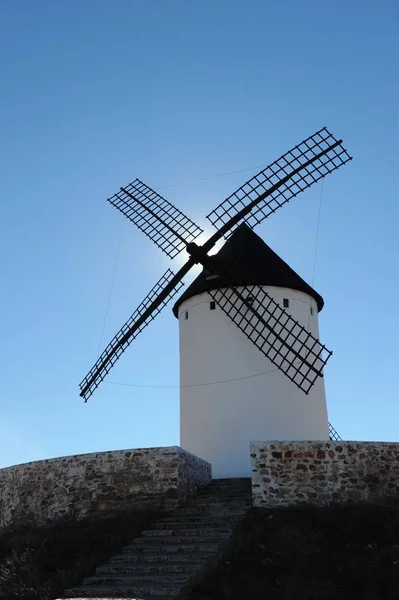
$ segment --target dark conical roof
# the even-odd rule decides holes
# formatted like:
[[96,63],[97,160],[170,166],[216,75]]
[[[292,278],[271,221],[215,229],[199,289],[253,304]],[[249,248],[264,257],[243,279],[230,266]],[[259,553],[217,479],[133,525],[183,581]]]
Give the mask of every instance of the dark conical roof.
[[[319,311],[323,309],[324,299],[310,286],[261,239],[251,228],[244,224],[236,229],[217,254],[210,258],[216,266],[229,264],[233,257],[240,263],[240,268],[236,269],[235,285],[268,285],[289,288],[301,291],[309,295],[315,299]],[[173,308],[173,313],[177,318],[179,305],[189,298],[207,291],[223,287],[217,278],[206,278],[206,272],[203,270],[176,302]]]

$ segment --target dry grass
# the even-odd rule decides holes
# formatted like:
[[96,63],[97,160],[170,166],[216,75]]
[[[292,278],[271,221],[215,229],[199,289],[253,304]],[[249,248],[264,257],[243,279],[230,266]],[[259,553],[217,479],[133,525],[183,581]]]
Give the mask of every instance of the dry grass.
[[254,509],[250,512],[241,530],[235,535],[231,554],[190,593],[190,600],[399,600],[399,510],[389,505],[349,505],[344,507],[317,509],[313,508],[269,510]]
[[8,533],[0,537],[0,600],[20,599],[27,600],[51,600],[61,595],[64,589],[80,583],[84,577],[91,575],[96,567],[106,562],[110,557],[118,552],[152,522],[156,516],[149,511],[141,510],[107,518],[85,520],[80,522],[70,519],[60,522],[55,525],[31,530],[24,529]]

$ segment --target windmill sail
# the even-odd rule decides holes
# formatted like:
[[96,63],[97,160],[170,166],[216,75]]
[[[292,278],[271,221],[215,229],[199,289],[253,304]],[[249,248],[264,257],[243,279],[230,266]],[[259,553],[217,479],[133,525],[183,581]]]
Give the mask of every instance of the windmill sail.
[[223,311],[260,351],[301,390],[308,394],[313,385],[318,378],[323,376],[323,368],[332,354],[324,345],[285,311],[261,286],[246,286],[244,294],[234,287],[221,288],[207,292]]
[[254,207],[241,219],[235,219],[235,223],[225,233],[228,237],[236,227],[243,220],[253,228],[301,192],[315,183],[325,176],[347,163],[351,158],[341,144],[342,140],[337,140],[327,129],[323,128],[293,148],[249,180],[225,200],[206,217],[218,230],[251,205]]
[[131,221],[164,252],[172,259],[185,248],[187,244],[192,242],[204,231],[174,206],[155,191],[137,179],[107,200]]
[[178,279],[178,275],[174,275],[169,268],[165,273],[158,281],[143,301],[114,337],[102,353],[92,368],[80,384],[80,395],[87,400],[103,380],[118,359],[121,355],[131,343],[160,312],[183,285]]
[[198,293],[206,291],[222,310],[256,347],[298,387],[307,395],[317,379],[323,376],[323,369],[332,353],[314,336],[285,310],[265,289],[267,285],[295,289],[312,297],[320,310],[323,305],[323,298],[303,280],[243,222],[217,254],[206,261],[206,271],[190,286],[178,301],[190,297],[193,292]]
[[329,434],[330,440],[335,441],[341,441],[342,439],[336,430],[329,421],[328,425],[329,429]]

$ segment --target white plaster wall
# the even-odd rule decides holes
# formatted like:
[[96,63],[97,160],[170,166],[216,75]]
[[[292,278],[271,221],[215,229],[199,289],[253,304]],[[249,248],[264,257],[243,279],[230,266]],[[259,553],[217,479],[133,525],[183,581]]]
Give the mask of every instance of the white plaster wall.
[[[308,395],[302,392],[267,359],[222,311],[217,305],[215,310],[210,310],[211,297],[206,293],[188,299],[179,308],[180,362],[180,443],[181,447],[210,462],[214,478],[251,476],[249,445],[251,441],[259,439],[268,440],[329,440],[329,435],[324,383],[324,378],[319,378]],[[289,298],[290,305],[287,311],[302,325],[318,338],[318,325],[317,306],[315,300],[306,294],[292,289],[263,286],[265,290],[283,307],[283,298]]]

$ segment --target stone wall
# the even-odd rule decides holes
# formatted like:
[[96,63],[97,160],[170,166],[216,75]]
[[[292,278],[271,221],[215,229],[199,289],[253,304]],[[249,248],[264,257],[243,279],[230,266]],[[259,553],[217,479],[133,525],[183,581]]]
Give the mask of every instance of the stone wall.
[[186,451],[181,451],[179,456],[177,480],[178,486],[177,484],[178,498],[181,499],[186,499],[196,493],[197,489],[205,485],[209,484],[212,478],[211,468],[211,464]]
[[350,501],[365,501],[398,495],[399,491],[399,444],[384,442],[327,442],[299,441],[291,442],[269,441],[267,442],[252,442],[250,448],[252,471],[252,486],[254,506],[261,507],[291,506],[301,504],[325,505]]
[[176,446],[174,447],[139,449],[86,454],[39,461],[0,469],[0,532],[10,527],[33,523],[38,525],[48,523],[68,514],[73,515],[79,519],[89,515],[111,513],[146,504],[162,508],[172,507],[185,502],[188,496],[195,493],[197,488],[208,484],[211,480],[211,465]]

